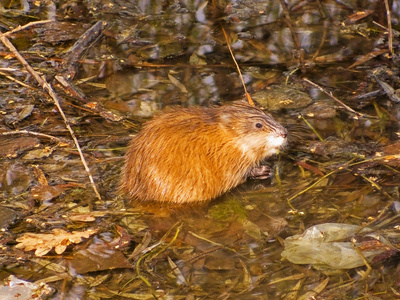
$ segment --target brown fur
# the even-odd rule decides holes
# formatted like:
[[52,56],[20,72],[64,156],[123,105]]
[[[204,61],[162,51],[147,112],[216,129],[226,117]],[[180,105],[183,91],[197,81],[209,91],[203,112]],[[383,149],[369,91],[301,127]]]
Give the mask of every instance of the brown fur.
[[253,167],[257,166],[260,161],[276,152],[280,145],[271,146],[266,139],[272,136],[282,139],[286,139],[286,130],[269,115],[257,108],[244,104],[233,104],[235,105],[208,108],[198,107],[173,109],[164,113],[148,122],[142,130],[132,139],[125,157],[125,165],[122,173],[121,190],[132,198],[140,200],[151,200],[181,203],[209,200],[222,194],[244,181]]

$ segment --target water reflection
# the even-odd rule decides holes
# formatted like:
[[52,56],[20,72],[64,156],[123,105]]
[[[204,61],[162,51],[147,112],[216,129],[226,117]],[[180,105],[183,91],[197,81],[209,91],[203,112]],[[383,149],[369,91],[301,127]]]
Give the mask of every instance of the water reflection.
[[[125,297],[222,298],[295,298],[315,290],[329,276],[329,285],[321,290],[323,299],[340,299],[372,294],[396,296],[398,269],[390,261],[373,267],[369,277],[359,279],[363,269],[351,270],[345,274],[328,274],[309,267],[296,266],[281,259],[281,238],[298,233],[308,226],[329,221],[363,225],[384,212],[380,229],[397,228],[397,211],[386,205],[398,196],[398,134],[398,108],[381,86],[390,86],[394,92],[399,88],[398,69],[387,53],[387,16],[382,1],[286,1],[289,19],[279,1],[186,1],[82,2],[85,15],[69,12],[68,6],[59,10],[51,4],[51,16],[70,25],[108,20],[110,25],[79,61],[79,73],[73,81],[85,92],[87,103],[68,98],[62,104],[89,160],[91,169],[104,197],[103,201],[92,200],[94,211],[89,211],[87,200],[94,198],[90,189],[83,187],[88,181],[72,143],[52,143],[42,136],[29,141],[22,136],[12,142],[1,143],[3,156],[7,161],[0,172],[0,190],[6,213],[14,217],[5,219],[1,278],[13,273],[29,281],[42,280],[55,287],[56,298],[72,299]],[[122,153],[137,117],[150,117],[168,105],[210,105],[243,98],[243,90],[220,26],[225,28],[249,91],[287,127],[291,135],[290,146],[282,155],[271,160],[275,176],[266,181],[250,181],[220,198],[201,206],[159,208],[155,210],[128,202],[117,195]],[[26,128],[65,138],[65,127],[53,105],[39,91],[17,85],[16,81],[3,75],[0,113],[6,115],[0,129],[5,132]],[[54,32],[41,25],[13,37],[12,41],[35,68],[50,78],[56,73],[62,55],[81,34],[75,30],[66,31],[60,21]],[[38,259],[30,252],[15,252],[15,239],[25,232],[50,232],[58,226],[73,231],[89,227],[102,228],[98,236],[68,248],[66,253]],[[106,256],[102,251],[122,256],[126,265],[115,271],[109,265],[104,269],[81,270],[80,275],[69,263],[71,257],[78,257],[91,250],[100,264]],[[42,8],[31,5],[28,16],[12,8],[3,8],[3,28],[14,28],[28,17],[42,17]],[[65,190],[44,203],[34,198],[34,187],[39,186],[39,179],[47,178],[49,183]],[[392,25],[398,31],[400,8],[398,1],[392,1]],[[330,92],[364,116],[355,115],[332,99]],[[25,71],[13,71],[12,76],[21,81],[30,81]],[[3,68],[15,67],[8,54],[1,62]],[[104,112],[121,114],[121,121],[111,121]],[[305,77],[323,87],[327,93],[307,84]],[[105,111],[90,110],[98,103],[103,104]],[[46,149],[50,146],[52,152],[47,156],[37,149]],[[287,199],[292,198],[291,204],[296,210],[290,211]],[[30,172],[32,165],[44,174]],[[297,93],[286,95],[288,86]],[[398,38],[395,33],[394,44],[398,48]],[[82,187],[71,187],[78,180]],[[5,12],[13,12],[12,19]],[[92,221],[83,219],[88,214]]]

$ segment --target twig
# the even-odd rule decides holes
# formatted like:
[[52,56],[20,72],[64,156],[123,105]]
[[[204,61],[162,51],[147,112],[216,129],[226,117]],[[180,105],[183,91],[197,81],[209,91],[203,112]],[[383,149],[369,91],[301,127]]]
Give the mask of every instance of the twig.
[[314,127],[309,123],[307,119],[306,120],[302,114],[299,114],[299,115],[301,118],[306,124],[314,133],[318,138],[322,143],[324,140]]
[[315,1],[317,2],[318,6],[319,13],[320,13],[323,19],[327,18],[326,17],[326,15],[324,11],[323,5],[322,5],[320,0]]
[[388,162],[391,160],[399,160],[400,158],[400,154],[393,154],[395,155],[391,155],[379,156],[367,159],[350,164],[349,167],[355,166],[361,164],[368,163],[376,161],[381,161]]
[[306,192],[318,184],[323,180],[333,174],[339,170],[335,170],[325,175],[319,179],[314,183],[288,199],[287,200],[288,204],[292,210],[296,211],[296,209],[292,206],[291,202],[292,200]]
[[281,7],[282,7],[285,18],[287,22],[287,24],[291,33],[293,40],[295,44],[296,49],[299,50],[301,49],[301,46],[297,35],[294,30],[289,11],[286,4],[284,0],[280,0]]
[[317,88],[321,91],[327,95],[332,99],[338,103],[350,112],[355,114],[359,117],[363,117],[364,115],[361,113],[357,112],[350,107],[345,104],[330,93],[320,86],[306,78],[305,77],[304,81],[313,86]]
[[45,82],[44,81],[39,75],[27,62],[8,39],[6,36],[7,33],[3,34],[0,34],[0,39],[3,44],[9,49],[20,62],[23,66],[35,79],[39,84],[42,88]]
[[255,106],[255,104],[247,90],[242,74],[239,66],[235,58],[232,50],[231,47],[228,36],[224,28],[225,27],[221,27],[229,50],[232,58],[236,67],[236,69],[239,75],[239,77],[243,86],[248,103],[252,106]]
[[392,197],[386,192],[382,190],[382,189],[377,183],[370,179],[366,176],[363,174],[362,173],[361,177],[368,182],[381,193],[390,200],[393,201],[394,201],[393,197]]
[[79,38],[74,44],[67,52],[64,56],[63,66],[66,70],[62,73],[63,77],[69,80],[74,78],[75,74],[75,68],[83,54],[85,52],[98,40],[102,37],[103,32],[106,27],[108,23],[104,21],[99,21],[96,23],[83,34]]
[[298,52],[298,53],[299,64],[301,68],[304,64],[304,51],[301,47],[301,44],[295,31],[290,15],[288,8],[284,0],[280,0],[281,7],[282,7],[286,22],[287,25],[291,33],[292,39],[293,39],[295,48]]
[[173,226],[170,229],[164,236],[165,237],[170,233],[172,229],[176,227],[177,224],[179,228],[177,228],[174,236],[170,242],[160,250],[155,253],[156,254],[152,253],[152,250],[157,248],[159,246],[164,244],[164,241],[161,241],[152,247],[147,247],[152,249],[151,250],[140,257],[139,258],[136,263],[135,270],[136,268],[137,277],[145,283],[152,291],[154,296],[154,288],[144,275],[142,275],[141,266],[142,262],[150,258],[151,257],[152,258],[156,257],[161,253],[163,252],[176,241],[180,232],[181,228],[181,225],[182,224],[178,223]]
[[162,240],[166,241],[166,237],[167,233],[169,235],[172,229],[176,227],[178,224],[178,226],[175,233],[173,237],[169,243],[164,245],[164,243],[162,243],[160,244],[164,246],[156,252],[154,253],[152,257],[157,257],[162,253],[166,251],[176,240],[177,239],[182,227],[182,225],[180,222],[171,227],[171,229],[163,236]]
[[400,102],[400,98],[397,94],[396,90],[388,84],[385,82],[379,79],[375,73],[374,71],[373,74],[372,74],[374,78],[381,87],[384,93],[389,97],[391,101],[398,103]]
[[199,239],[207,242],[211,244],[222,248],[223,249],[228,250],[236,254],[240,257],[244,257],[233,248],[225,246],[224,245],[213,241],[199,235],[191,231],[188,232],[188,233]]
[[393,35],[391,21],[391,11],[389,5],[388,0],[384,0],[386,11],[388,26],[388,45],[389,51],[392,57],[393,57],[394,52],[393,47]]
[[[389,201],[382,210],[381,208],[378,216],[375,217],[365,224],[363,225],[364,229],[366,227],[377,226],[380,224],[378,223],[383,217],[383,216],[391,210],[393,210],[393,207],[394,201]],[[398,217],[397,215],[396,217]]]
[[363,277],[360,279],[364,280],[367,279],[368,276],[372,270],[372,268],[371,266],[363,254],[360,248],[356,245],[354,240],[352,240],[352,244],[354,248],[363,261],[367,268],[367,270],[363,273],[365,274],[359,274]]
[[[87,164],[82,151],[79,145],[79,143],[61,107],[60,102],[57,95],[54,91],[49,83],[36,72],[20,54],[11,42],[7,38],[5,34],[0,34],[0,40],[15,56],[25,68],[36,80],[43,89],[47,91],[47,92],[53,100],[60,113],[69,132],[74,141],[75,144],[80,155],[81,160],[86,172],[87,172],[92,187],[98,199],[101,200],[101,197],[98,191],[92,176],[89,168]],[[91,201],[89,201],[89,207],[92,207]],[[29,23],[23,27],[25,28],[28,27]]]
[[0,72],[0,76],[1,75],[12,81],[17,83],[22,86],[28,88],[35,90],[38,90],[34,87],[30,86],[27,84],[14,78],[13,77],[6,74],[2,72]]
[[324,22],[323,31],[320,43],[311,60],[313,63],[318,56],[325,42],[327,34],[327,24],[328,23]]
[[20,26],[20,25],[15,28],[14,29],[4,33],[1,35],[8,36],[14,33],[25,29],[31,26],[33,26],[47,23],[52,22],[54,21],[52,20],[40,20],[42,21],[37,21],[31,22],[22,26]]
[[104,30],[108,23],[103,21],[99,21],[86,31],[86,32],[82,34],[72,47],[71,46],[63,57],[62,70],[60,73],[55,76],[55,78],[58,82],[64,89],[65,93],[73,97],[82,101],[87,97],[76,85],[71,82],[72,79],[74,79],[77,71],[77,66],[80,62],[80,60],[84,55],[103,35]]
[[49,135],[41,133],[29,131],[27,130],[14,130],[16,131],[0,132],[0,135],[9,135],[26,134],[38,136],[44,137],[61,142],[61,139],[54,136]]

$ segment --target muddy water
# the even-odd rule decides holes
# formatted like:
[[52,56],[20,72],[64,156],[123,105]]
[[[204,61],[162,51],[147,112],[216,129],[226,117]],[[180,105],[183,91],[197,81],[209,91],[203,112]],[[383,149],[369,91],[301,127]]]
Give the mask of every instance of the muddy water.
[[[393,299],[398,287],[396,249],[369,242],[369,246],[385,250],[376,259],[369,274],[362,278],[366,267],[338,270],[319,265],[297,265],[281,258],[283,239],[302,232],[311,225],[329,223],[368,224],[397,245],[398,158],[391,158],[399,153],[397,91],[399,85],[397,57],[389,54],[388,22],[384,3],[376,1],[289,1],[284,8],[280,1],[163,1],[68,2],[27,6],[16,2],[10,3],[1,10],[5,30],[30,22],[30,17],[57,20],[52,23],[38,25],[9,38],[30,63],[50,81],[67,67],[63,62],[64,55],[84,32],[98,20],[108,22],[101,34],[80,57],[70,83],[83,92],[84,98],[69,97],[63,88],[58,89],[68,119],[77,135],[103,200],[97,200],[64,123],[46,94],[19,84],[2,74],[0,109],[4,117],[0,122],[0,131],[15,133],[1,137],[0,156],[0,186],[4,233],[1,280],[12,274],[28,282],[46,282],[54,299],[161,298],[186,299],[278,299],[293,299],[313,292],[321,299],[354,299],[377,293],[381,299]],[[217,105],[244,98],[244,91],[222,30],[227,31],[227,36],[247,88],[257,103],[269,110],[289,131],[289,146],[278,155],[268,160],[274,175],[268,180],[251,180],[210,203],[181,207],[131,202],[117,193],[119,174],[129,137],[137,132],[143,122],[168,106]],[[34,252],[15,249],[15,240],[27,232],[51,234],[56,227],[70,232],[97,229],[97,234],[84,239],[84,243],[60,241],[71,245],[62,254],[51,251],[43,257],[35,257]],[[8,74],[35,87],[34,82],[17,62],[5,55],[1,65]],[[393,47],[397,53],[400,9],[396,1],[390,1]],[[30,134],[16,134],[15,129],[55,136],[58,140]],[[48,241],[51,250],[57,243]]]

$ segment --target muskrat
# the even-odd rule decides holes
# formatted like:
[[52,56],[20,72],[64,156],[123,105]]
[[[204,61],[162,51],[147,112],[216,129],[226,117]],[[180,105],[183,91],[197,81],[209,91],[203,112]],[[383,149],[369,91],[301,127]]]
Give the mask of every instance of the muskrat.
[[[177,204],[210,200],[222,194],[246,180],[252,174],[258,173],[253,171],[263,159],[272,155],[286,142],[287,131],[267,113],[260,109],[243,103],[237,103],[225,106],[179,108],[171,109],[152,119],[144,127],[131,141],[125,157],[125,165],[122,172],[121,190],[132,198],[140,200],[151,200],[178,203]],[[270,172],[265,168],[261,168],[261,173]]]

